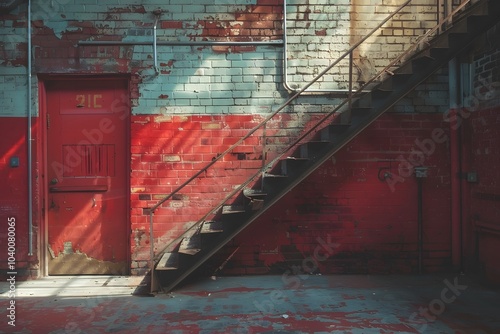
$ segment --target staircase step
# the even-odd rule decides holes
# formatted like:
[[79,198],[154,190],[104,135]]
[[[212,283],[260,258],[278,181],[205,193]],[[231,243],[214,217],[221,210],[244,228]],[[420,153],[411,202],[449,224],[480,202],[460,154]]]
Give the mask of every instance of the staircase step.
[[264,199],[257,199],[255,198],[251,200],[249,204],[250,209],[254,211],[258,211],[258,210],[262,209],[262,208],[264,204]]
[[378,89],[384,91],[392,91],[394,86],[393,83],[392,76],[390,77],[379,84],[378,86],[374,87],[374,89]]
[[413,71],[420,71],[426,68],[431,65],[431,64],[434,60],[434,58],[430,57],[431,56],[426,54],[422,54],[413,60],[412,61],[412,65]]
[[476,32],[485,18],[485,16],[479,15],[475,16],[472,16],[467,18],[467,22],[468,30],[466,30],[470,33],[472,33]]
[[455,48],[458,44],[458,46],[462,45],[464,39],[466,39],[467,34],[465,33],[460,33],[450,32],[448,35],[448,39],[449,47],[451,48]]
[[402,74],[411,75],[414,73],[412,65],[412,64],[411,60],[410,62],[406,62],[399,67],[393,72],[396,74]]
[[181,253],[190,255],[194,255],[200,251],[201,251],[201,236],[198,234],[196,234],[190,237],[184,237],[181,242],[178,252]]
[[296,166],[303,163],[308,160],[301,159],[299,160],[293,159],[284,159],[280,161],[281,173],[282,175],[286,175],[287,176],[291,174]]
[[373,108],[353,108],[351,111],[351,118],[354,119],[363,119],[369,114],[372,109]]
[[443,57],[449,52],[449,48],[447,47],[433,47],[429,49],[429,56],[435,59]]
[[[336,124],[331,124],[327,126],[320,130],[320,137],[321,141],[326,142],[330,142],[335,141],[338,137],[340,135],[345,132],[349,128],[349,124],[345,123],[334,123]],[[347,113],[346,114],[350,111],[346,111],[341,114]],[[343,115],[339,116],[342,118]]]
[[335,141],[338,135],[343,133],[349,128],[349,124],[331,124],[321,130],[320,133],[320,137],[322,141],[325,141],[330,142]]
[[371,95],[369,94],[363,94],[360,98],[355,101],[354,102],[352,105],[354,107],[367,108],[365,107],[371,108]]
[[215,233],[219,233],[223,232],[223,223],[218,221],[204,221],[200,230],[200,233],[203,234]]
[[330,141],[324,140],[318,139],[320,140],[316,140],[310,141],[306,143],[301,144],[298,150],[298,154],[297,155],[301,158],[307,158],[311,159],[315,156],[314,152],[322,148],[331,143]]
[[476,7],[470,14],[469,13],[470,17],[477,16],[482,16],[484,17],[489,15],[489,12],[490,10],[488,2],[482,2],[478,4],[480,5],[476,5]]
[[156,270],[176,270],[178,269],[179,259],[179,253],[174,253],[168,252],[163,254],[156,267]]
[[267,196],[267,193],[262,190],[258,189],[247,189],[249,188],[243,190],[243,192],[244,196],[248,198],[263,197]]
[[228,214],[243,213],[246,211],[244,207],[243,206],[235,205],[226,205],[222,207],[222,213],[223,215]]
[[269,173],[265,173],[262,175],[266,178],[273,179],[278,179],[287,178],[287,175],[279,174],[275,174],[268,172]]
[[457,20],[453,21],[451,26],[448,27],[448,30],[453,30],[453,32],[458,33],[466,33],[470,31],[469,28],[467,20]]
[[385,99],[391,94],[392,94],[392,90],[388,91],[389,90],[384,90],[376,89],[369,93],[370,95],[371,93],[372,104],[373,104],[380,100]]

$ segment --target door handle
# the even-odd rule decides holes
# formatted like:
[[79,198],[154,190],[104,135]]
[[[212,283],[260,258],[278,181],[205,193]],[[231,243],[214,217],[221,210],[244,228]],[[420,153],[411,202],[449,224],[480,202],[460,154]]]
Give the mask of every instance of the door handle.
[[53,178],[50,182],[51,185],[55,185],[59,182],[57,178]]
[[96,202],[95,197],[92,197],[92,207],[93,209],[96,205]]

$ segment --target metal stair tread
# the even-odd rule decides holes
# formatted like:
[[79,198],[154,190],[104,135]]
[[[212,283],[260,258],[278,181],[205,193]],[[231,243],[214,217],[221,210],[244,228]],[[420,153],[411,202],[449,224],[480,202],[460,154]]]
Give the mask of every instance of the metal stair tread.
[[178,253],[173,253],[167,252],[163,254],[161,258],[158,262],[156,268],[156,270],[177,270],[178,268]]
[[260,197],[267,196],[267,192],[264,191],[259,189],[251,189],[247,188],[243,190],[243,192],[244,196],[248,198]]
[[287,160],[298,161],[306,161],[310,159],[306,157],[301,157],[287,156],[286,158]]
[[183,254],[194,255],[199,252],[201,251],[199,234],[192,237],[187,237],[183,238],[179,247],[178,252]]
[[238,213],[242,213],[246,212],[245,208],[243,206],[237,205],[226,205],[222,207],[222,214],[229,214]]
[[267,172],[262,175],[266,178],[284,178],[288,177],[287,175],[279,174],[274,174]]
[[220,233],[224,231],[222,222],[216,221],[204,221],[201,227],[200,232],[202,234]]

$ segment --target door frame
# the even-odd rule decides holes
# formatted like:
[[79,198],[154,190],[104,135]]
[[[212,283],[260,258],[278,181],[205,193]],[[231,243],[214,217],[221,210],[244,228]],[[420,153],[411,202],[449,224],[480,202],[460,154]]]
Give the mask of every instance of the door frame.
[[39,113],[38,117],[40,122],[39,133],[40,142],[38,146],[40,169],[39,186],[41,198],[40,226],[37,234],[39,247],[38,252],[38,256],[40,272],[41,277],[49,276],[48,265],[48,259],[49,253],[47,249],[49,243],[48,239],[49,231],[48,211],[49,205],[49,191],[47,175],[48,169],[48,142],[47,123],[48,119],[46,83],[57,81],[94,80],[120,80],[126,82],[127,92],[127,96],[129,104],[128,113],[129,120],[125,125],[126,154],[127,168],[125,186],[127,190],[125,194],[126,209],[126,231],[127,239],[126,243],[127,263],[127,275],[130,275],[131,265],[131,240],[130,242],[131,228],[130,199],[130,165],[131,161],[130,138],[131,138],[130,129],[131,106],[130,101],[130,75],[126,74],[95,75],[89,74],[38,74],[38,95]]

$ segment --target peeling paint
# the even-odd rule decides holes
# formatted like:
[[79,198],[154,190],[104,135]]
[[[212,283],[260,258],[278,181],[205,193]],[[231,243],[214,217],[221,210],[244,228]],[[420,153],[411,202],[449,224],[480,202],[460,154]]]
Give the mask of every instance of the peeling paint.
[[88,257],[86,254],[78,252],[67,254],[61,253],[57,256],[48,260],[49,275],[65,275],[69,274],[76,275],[102,275],[106,274],[117,275],[123,275],[127,274],[127,264],[124,262],[119,262],[101,261]]

